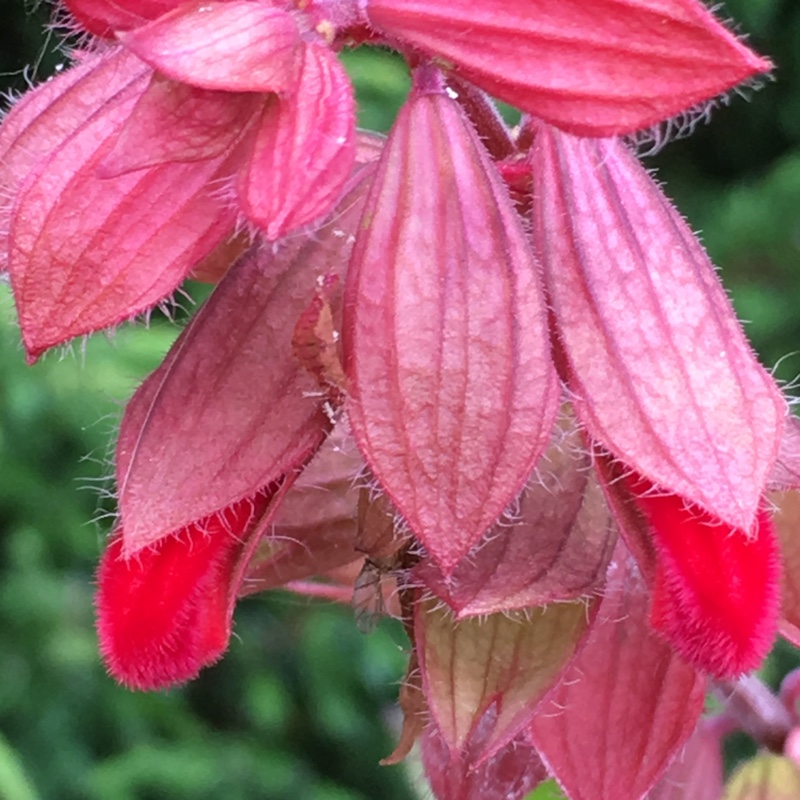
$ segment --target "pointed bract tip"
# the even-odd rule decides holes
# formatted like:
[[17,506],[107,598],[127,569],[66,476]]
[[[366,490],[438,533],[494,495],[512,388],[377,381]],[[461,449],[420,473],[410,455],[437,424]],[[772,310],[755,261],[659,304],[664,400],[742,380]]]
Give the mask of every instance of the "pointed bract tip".
[[749,49],[712,15],[701,0],[603,0],[602,4],[573,0],[533,4],[506,0],[369,0],[366,11],[372,25],[431,57],[438,64],[502,100],[574,134],[591,137],[620,135],[644,129],[713,99],[772,66]]
[[25,352],[25,360],[27,365],[31,366],[35,365],[46,348],[33,348],[28,346],[23,340],[23,344]]
[[421,737],[420,756],[433,797],[437,800],[520,800],[548,777],[547,770],[536,751],[522,733],[505,746],[489,760],[477,765],[471,762],[471,750],[480,749],[487,725],[481,724],[476,726],[468,747],[457,755],[452,754],[442,733],[434,723],[430,722]]

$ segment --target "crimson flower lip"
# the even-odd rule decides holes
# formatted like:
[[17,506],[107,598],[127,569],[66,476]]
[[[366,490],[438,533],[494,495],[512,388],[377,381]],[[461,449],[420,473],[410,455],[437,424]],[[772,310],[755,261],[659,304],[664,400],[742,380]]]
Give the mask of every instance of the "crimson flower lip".
[[648,521],[654,544],[656,560],[650,621],[690,663],[710,674],[725,678],[754,670],[762,663],[775,638],[779,608],[778,586],[780,573],[778,543],[770,512],[763,503],[757,514],[756,524],[751,531],[732,529],[710,514],[686,503],[685,499],[658,489],[648,481],[629,476],[626,481]]
[[112,675],[120,682],[133,689],[146,690],[162,689],[195,678],[201,668],[215,662],[227,649],[230,636],[233,609],[238,590],[236,578],[238,562],[248,550],[248,534],[268,507],[270,498],[261,494],[164,538],[152,547],[139,551],[135,559],[125,558],[122,531],[113,536],[105,552],[98,571],[98,590],[96,601],[100,650]]

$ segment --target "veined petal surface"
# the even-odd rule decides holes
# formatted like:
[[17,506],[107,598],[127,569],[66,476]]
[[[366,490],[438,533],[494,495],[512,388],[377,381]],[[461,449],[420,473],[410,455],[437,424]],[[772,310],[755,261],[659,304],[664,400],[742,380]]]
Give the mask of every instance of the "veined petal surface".
[[647,591],[625,549],[620,547],[609,571],[607,589],[596,620],[585,643],[530,726],[531,738],[549,769],[573,800],[640,800],[661,775],[693,731],[703,707],[706,680],[648,627]]
[[274,253],[269,246],[256,247],[232,267],[170,351],[164,363],[143,384],[127,406],[116,451],[120,507],[127,552],[133,552],[194,521],[253,493],[306,461],[321,444],[332,423],[325,411],[326,396],[291,350],[294,326],[313,298],[321,277],[345,268],[366,187],[363,174],[327,224],[310,237],[290,242]]
[[238,93],[207,90],[174,81],[158,73],[153,73],[148,88],[139,99],[112,148],[99,167],[101,177],[110,177],[146,167],[169,162],[194,162],[219,156],[235,144],[264,103],[264,99],[253,93]]
[[201,164],[170,164],[106,180],[94,176],[103,151],[94,153],[70,176],[69,167],[78,164],[80,143],[60,150],[23,188],[12,216],[9,265],[28,362],[34,362],[44,350],[78,336],[114,325],[147,310],[174,291],[190,270],[233,231],[235,216],[210,190],[208,184],[229,172],[221,159]]
[[181,0],[63,0],[66,6],[83,28],[89,32],[102,37],[112,37],[115,31],[124,31],[141,25],[181,5]]
[[[0,189],[4,197],[13,199],[18,194],[21,184],[36,167],[66,142],[92,118],[123,102],[130,103],[130,93],[139,89],[150,70],[148,66],[132,55],[120,50],[112,50],[101,55],[84,54],[80,62],[23,95],[12,107],[0,125]],[[0,207],[0,269],[7,266],[8,236],[12,203],[2,203]]]
[[776,505],[775,523],[780,542],[780,550],[782,559],[781,594],[779,628],[780,634],[796,647],[800,647],[800,535],[800,494],[796,491],[773,492],[768,498]]
[[355,106],[352,87],[346,72],[334,53],[326,47],[312,43],[304,46],[301,67],[296,91],[288,96],[274,99],[265,107],[245,164],[239,171],[238,192],[240,207],[249,220],[259,227],[268,239],[274,240],[325,215],[338,198],[355,162]]
[[105,103],[30,172],[16,197],[10,219],[8,264],[28,360],[33,361],[46,349],[80,335],[113,325],[148,309],[174,291],[189,271],[233,231],[235,212],[214,195],[212,183],[230,172],[225,155],[195,164],[165,164],[113,178],[99,178],[97,170],[145,88],[145,76],[127,86],[113,102]]
[[431,715],[453,756],[464,752],[479,727],[489,714],[491,723],[471,752],[472,767],[478,766],[508,743],[526,726],[574,655],[595,616],[597,601],[574,601],[527,609],[521,612],[496,613],[482,619],[474,618],[457,621],[433,599],[416,603],[414,612],[415,638],[425,693]]
[[378,481],[442,570],[448,574],[517,494],[549,439],[558,399],[545,324],[545,311],[537,267],[519,219],[481,143],[458,105],[445,94],[414,94],[399,115],[380,160],[351,261],[345,298],[344,357],[350,384],[349,413],[355,436]]
[[773,378],[758,364],[712,265],[696,238],[640,163],[621,141],[580,139],[545,126],[538,133],[531,160],[534,177],[534,242],[543,265],[559,341],[565,353],[572,404],[590,434],[622,461],[663,488],[676,493],[737,528],[750,529],[778,451],[787,409]]
[[722,794],[723,786],[722,737],[714,720],[701,718],[694,732],[664,775],[648,796],[648,800],[719,800]]
[[174,80],[210,90],[261,92],[281,92],[293,89],[297,76],[300,34],[292,14],[259,0],[232,0],[226,3],[215,0],[201,0],[196,3],[186,3],[146,25],[119,36],[125,47],[156,69]]
[[361,456],[344,423],[340,422],[298,478],[282,502],[272,525],[263,538],[249,565],[245,582],[241,588],[242,593],[257,592],[320,575],[364,557],[357,549],[359,489],[357,479],[364,466]]
[[662,121],[726,91],[755,74],[772,66],[747,48],[696,0],[481,0],[368,0],[365,10],[373,26],[421,50],[496,97],[577,135],[606,136],[630,132]]
[[792,413],[788,413],[786,420],[777,458],[768,480],[768,487],[773,490],[800,489],[800,419]]
[[617,529],[591,464],[591,459],[573,417],[565,414],[556,430],[552,441],[508,517],[484,535],[448,578],[444,578],[429,559],[423,559],[414,571],[415,577],[454,610],[459,618],[533,606],[580,597],[601,590],[607,568],[617,540]]

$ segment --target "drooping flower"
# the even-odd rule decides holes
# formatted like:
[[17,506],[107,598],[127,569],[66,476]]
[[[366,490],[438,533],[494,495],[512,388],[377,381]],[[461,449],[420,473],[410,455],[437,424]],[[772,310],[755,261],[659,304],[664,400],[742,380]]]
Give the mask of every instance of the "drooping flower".
[[324,217],[339,197],[353,167],[356,146],[352,89],[343,68],[323,37],[304,26],[302,17],[264,3],[237,2],[184,4],[148,24],[119,34],[123,47],[106,46],[79,56],[76,65],[24,97],[11,111],[0,134],[4,184],[14,203],[4,210],[4,265],[10,274],[29,360],[35,360],[44,350],[79,335],[113,325],[149,309],[173,292],[188,274],[226,247],[244,220],[272,240]]
[[[222,277],[210,298],[128,404],[116,449],[120,520],[100,566],[97,606],[101,650],[112,675],[133,688],[157,689],[190,679],[225,652],[237,597],[278,585],[337,598],[372,591],[394,580],[397,608],[414,647],[402,701],[407,723],[395,759],[421,734],[424,762],[439,797],[519,797],[551,772],[574,798],[639,798],[656,782],[697,725],[707,675],[732,676],[760,664],[779,624],[777,546],[764,494],[769,487],[798,488],[794,461],[786,455],[785,404],[771,376],[758,364],[703,248],[621,136],[664,121],[769,68],[694,0],[648,0],[426,1],[204,2],[71,0],[66,4],[83,30],[99,38],[71,69],[23,97],[0,127],[0,181],[8,198],[2,244],[30,360],[50,346],[151,309],[193,271]],[[355,133],[352,91],[335,51],[366,41],[393,47],[412,65],[413,88],[387,139]],[[527,112],[518,131],[506,128],[484,90]]]

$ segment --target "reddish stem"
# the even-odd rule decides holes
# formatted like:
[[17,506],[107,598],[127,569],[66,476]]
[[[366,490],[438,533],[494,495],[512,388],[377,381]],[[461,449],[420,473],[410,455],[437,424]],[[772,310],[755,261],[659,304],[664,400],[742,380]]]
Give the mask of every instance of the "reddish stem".
[[757,677],[748,674],[737,681],[717,681],[714,685],[715,694],[725,702],[727,714],[734,718],[741,729],[761,745],[776,753],[782,753],[788,736],[792,728],[791,715],[779,698],[774,695]]
[[484,92],[453,74],[449,74],[446,81],[450,87],[457,95],[457,100],[464,110],[472,123],[486,148],[494,160],[499,161],[509,158],[517,153],[517,147],[509,129],[493,102]]

